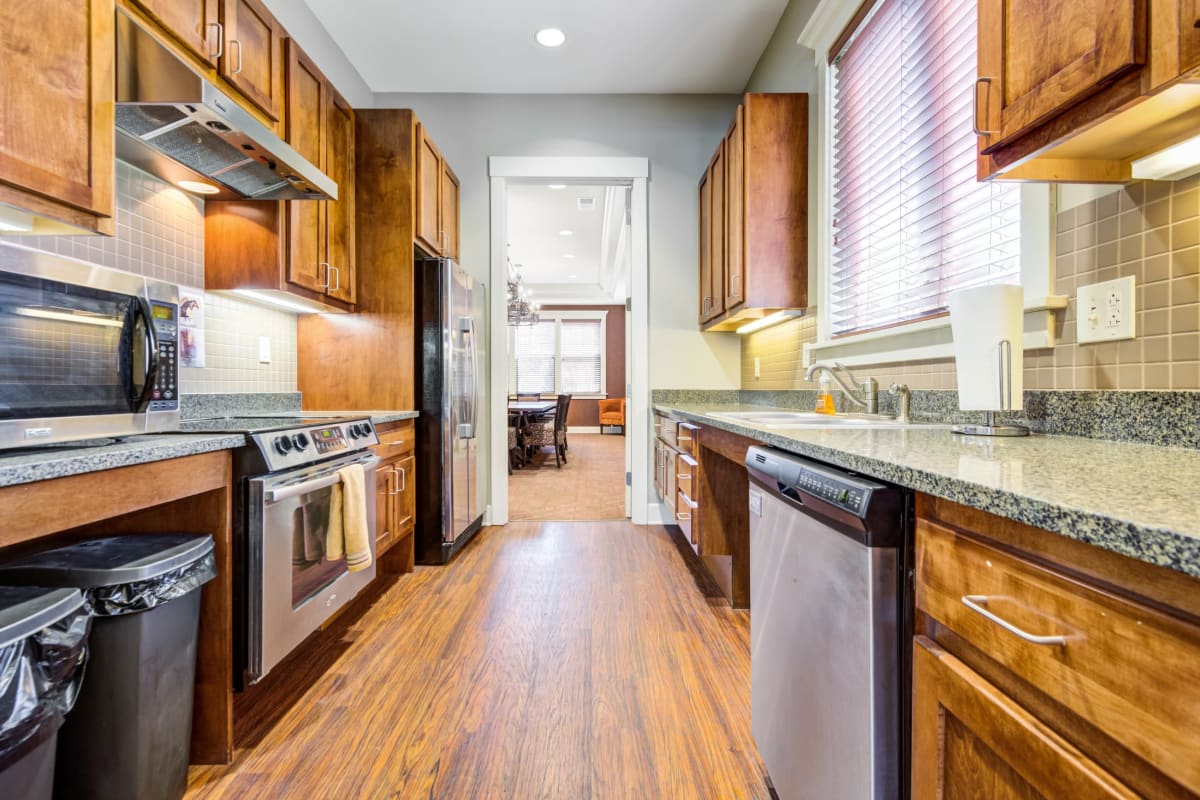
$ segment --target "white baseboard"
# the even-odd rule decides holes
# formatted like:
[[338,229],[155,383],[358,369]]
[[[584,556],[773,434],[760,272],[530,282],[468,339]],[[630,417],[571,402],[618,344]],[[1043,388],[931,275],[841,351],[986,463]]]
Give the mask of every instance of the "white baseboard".
[[653,502],[647,505],[646,525],[661,525],[674,524],[674,518],[664,503],[660,502]]
[[567,430],[568,434],[572,433],[583,434],[598,434],[602,431],[599,426],[568,426]]

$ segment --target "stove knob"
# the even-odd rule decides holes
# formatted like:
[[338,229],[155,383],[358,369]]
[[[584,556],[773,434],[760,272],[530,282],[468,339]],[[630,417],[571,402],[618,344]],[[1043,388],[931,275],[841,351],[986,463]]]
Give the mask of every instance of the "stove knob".
[[368,437],[372,435],[372,428],[370,422],[366,422],[361,424],[360,429],[360,435],[364,438]]
[[282,435],[275,438],[274,443],[275,450],[282,455],[287,455],[293,448],[292,440],[287,435]]
[[310,442],[309,437],[303,433],[298,433],[294,435],[292,440],[296,450],[301,451],[307,448]]
[[349,426],[349,432],[351,439],[357,439],[362,438],[365,434],[365,432],[361,426],[357,424],[353,424]]

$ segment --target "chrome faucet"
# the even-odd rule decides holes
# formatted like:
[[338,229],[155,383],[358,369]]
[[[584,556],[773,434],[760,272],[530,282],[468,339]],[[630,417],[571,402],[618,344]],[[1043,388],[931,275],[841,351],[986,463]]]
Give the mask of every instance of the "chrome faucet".
[[896,417],[896,421],[906,424],[910,423],[911,391],[908,386],[904,384],[892,383],[889,388],[889,393],[898,397],[898,409]]
[[[806,372],[805,379],[811,382],[817,373],[823,371],[830,375],[838,384],[844,394],[851,402],[860,407],[868,414],[878,414],[878,382],[873,376],[859,383],[848,369],[839,363],[835,363],[831,366],[819,362],[810,366]],[[863,397],[856,396],[856,391],[839,372],[843,373],[851,382],[858,383]]]

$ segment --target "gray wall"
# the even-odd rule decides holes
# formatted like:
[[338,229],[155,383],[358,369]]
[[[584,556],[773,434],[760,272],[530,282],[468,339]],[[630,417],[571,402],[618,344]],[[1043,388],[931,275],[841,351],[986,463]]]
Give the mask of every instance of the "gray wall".
[[461,263],[482,280],[488,277],[490,244],[490,195],[487,166],[489,156],[628,156],[649,158],[649,309],[650,331],[649,378],[650,388],[737,388],[740,383],[740,340],[731,334],[701,334],[697,327],[698,211],[697,182],[729,123],[738,99],[734,96],[390,94],[376,94],[376,107],[414,108],[461,181]]

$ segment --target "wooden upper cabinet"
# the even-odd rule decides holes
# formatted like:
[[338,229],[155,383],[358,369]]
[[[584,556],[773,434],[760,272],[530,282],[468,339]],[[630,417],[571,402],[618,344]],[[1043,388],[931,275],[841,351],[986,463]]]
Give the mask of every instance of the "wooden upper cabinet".
[[350,304],[357,303],[357,279],[355,241],[355,201],[356,195],[355,166],[355,114],[349,103],[331,88],[326,106],[327,142],[326,172],[338,184],[338,199],[317,204],[323,205],[326,213],[325,236],[325,261],[334,267],[334,280],[327,292],[330,296]]
[[726,245],[725,250],[725,308],[731,310],[744,301],[744,266],[745,260],[743,219],[745,211],[744,149],[743,128],[744,106],[740,104],[724,142],[726,179],[725,184],[726,205],[725,222]]
[[459,259],[459,220],[460,188],[458,178],[450,168],[443,160],[441,175],[440,200],[440,217],[439,234],[442,245],[443,255],[456,261]]
[[219,0],[131,0],[196,56],[215,67],[223,45],[219,17]]
[[418,124],[416,140],[416,216],[414,233],[416,242],[423,250],[432,255],[438,255],[441,250],[441,243],[439,219],[441,208],[442,161],[440,153],[424,127]]
[[912,798],[993,798],[997,800],[1055,800],[1059,798],[1134,798],[1138,796],[991,684],[926,637],[917,637],[913,650],[913,693]]
[[5,49],[0,65],[0,82],[3,86],[0,141],[0,202],[28,210],[35,215],[92,231],[113,233],[114,197],[114,0],[42,0],[36,3],[0,2],[0,41]]
[[272,120],[280,120],[283,113],[284,67],[282,40],[286,34],[261,0],[221,0],[221,18],[225,36],[224,51],[220,60],[220,74]]
[[[320,169],[325,170],[328,134],[327,111],[330,88],[322,73],[292,39],[286,41],[286,141],[302,156]],[[330,278],[325,265],[326,203],[318,201],[288,201],[287,280],[315,292],[323,292]],[[339,196],[343,190],[339,182]]]
[[808,97],[804,94],[754,93],[745,95],[701,182],[700,322],[704,330],[729,331],[783,309],[807,308],[808,271],[807,214]]
[[1178,23],[1180,34],[1180,71],[1192,70],[1200,66],[1200,0],[1179,0],[1179,12]]

